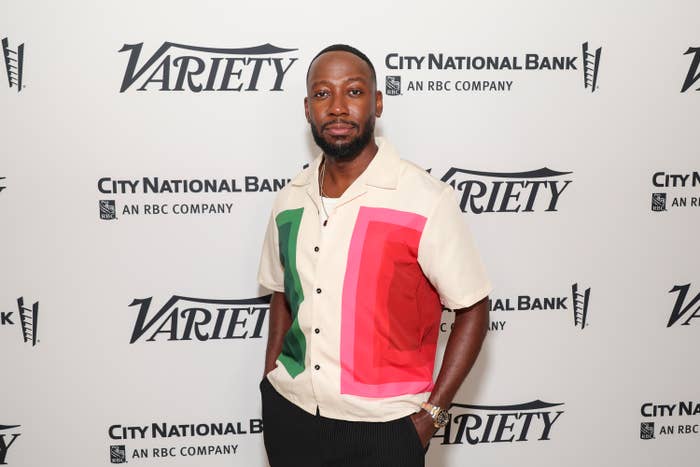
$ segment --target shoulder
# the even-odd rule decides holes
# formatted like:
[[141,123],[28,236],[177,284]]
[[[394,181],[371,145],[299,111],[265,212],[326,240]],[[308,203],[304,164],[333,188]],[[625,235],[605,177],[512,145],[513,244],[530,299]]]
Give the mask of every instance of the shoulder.
[[436,203],[445,193],[451,191],[452,187],[444,182],[436,178],[421,167],[412,162],[401,159],[400,166],[399,189],[404,190],[409,190],[414,193],[426,197]]
[[274,215],[296,205],[303,201],[306,189],[312,179],[314,170],[314,164],[311,164],[304,169],[292,178],[276,195],[272,208]]

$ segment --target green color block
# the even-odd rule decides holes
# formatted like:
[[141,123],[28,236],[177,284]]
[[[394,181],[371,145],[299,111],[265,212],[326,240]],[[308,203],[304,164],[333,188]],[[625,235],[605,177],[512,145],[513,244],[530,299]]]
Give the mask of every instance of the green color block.
[[292,316],[292,324],[284,339],[283,346],[279,359],[293,379],[305,369],[305,363],[306,341],[298,322],[298,309],[304,298],[303,292],[296,264],[297,243],[299,230],[304,208],[281,211],[275,219],[278,230],[280,259],[284,269],[284,282],[285,294],[289,302]]

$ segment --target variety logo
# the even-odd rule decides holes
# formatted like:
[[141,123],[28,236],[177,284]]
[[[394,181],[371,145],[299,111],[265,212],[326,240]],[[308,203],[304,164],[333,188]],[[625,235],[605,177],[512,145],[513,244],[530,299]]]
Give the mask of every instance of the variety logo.
[[[146,201],[117,203],[116,199],[98,199],[99,218],[103,220],[112,220],[127,216],[190,215],[209,215],[232,214],[234,203],[229,200],[223,201],[213,198],[214,196],[233,195],[240,193],[263,193],[280,191],[291,180],[287,178],[266,178],[250,175],[239,178],[227,179],[212,178],[208,179],[175,179],[155,177],[146,177],[135,179],[120,179],[109,177],[102,177],[96,182],[100,195],[121,196],[144,195],[154,197]],[[172,202],[169,198],[166,203],[161,198],[176,197],[181,201]],[[194,200],[203,196],[208,196],[206,200]]]
[[683,173],[669,173],[662,171],[652,174],[652,183],[655,188],[663,188],[676,192],[670,199],[670,203],[666,203],[668,198],[666,192],[656,192],[652,193],[651,204],[651,211],[660,212],[666,211],[670,208],[700,207],[700,191],[689,195],[681,190],[700,189],[700,172],[696,171]]
[[[156,422],[145,425],[126,425],[116,424],[108,427],[107,431],[110,441],[130,441],[131,447],[124,444],[109,445],[109,455],[111,463],[119,464],[146,459],[230,455],[238,454],[240,445],[231,441],[236,440],[243,436],[262,433],[263,427],[261,418],[248,420],[207,423],[173,424],[161,422]],[[207,438],[206,442],[189,441],[188,438]],[[208,441],[214,437],[215,441]]]
[[154,89],[161,91],[182,91],[186,90],[197,93],[205,91],[257,91],[261,89],[272,91],[283,91],[283,82],[288,71],[298,58],[284,55],[299,49],[277,47],[268,43],[259,46],[244,48],[216,48],[186,45],[169,42],[165,42],[148,58],[144,58],[139,65],[143,43],[125,44],[118,52],[129,52],[129,58],[120,89],[121,94],[133,86],[139,91]]
[[668,293],[678,293],[675,303],[667,324],[667,328],[672,326],[681,320],[681,325],[689,325],[691,320],[694,318],[700,318],[700,292],[691,299],[687,296],[690,289],[690,284],[686,284],[684,285],[675,285]]
[[553,427],[563,413],[562,407],[564,403],[549,403],[539,400],[535,400],[524,404],[493,406],[487,406],[453,403],[450,410],[450,420],[444,428],[437,431],[433,438],[439,438],[442,445],[459,445],[464,444],[475,445],[484,443],[523,442],[536,440],[541,441],[550,441]]
[[152,297],[144,299],[134,299],[130,306],[138,306],[139,310],[129,343],[133,344],[139,340],[150,342],[158,340],[177,341],[203,341],[223,339],[252,339],[261,338],[265,319],[267,315],[271,296],[267,295],[259,298],[228,300],[218,300],[173,296],[158,310],[151,313]]
[[[681,89],[681,93],[685,92],[693,86],[700,78],[700,47],[691,47],[683,54],[686,55],[692,54],[694,55],[689,69]],[[700,86],[695,90],[700,92]]]
[[17,315],[12,311],[8,311],[0,312],[0,326],[13,325],[20,325],[24,342],[31,345],[32,347],[37,345],[38,327],[39,302],[36,302],[30,306],[25,306],[24,297],[17,298]]
[[540,169],[527,172],[505,173],[476,171],[452,167],[447,171],[441,180],[451,185],[456,191],[461,192],[460,206],[463,212],[478,214],[487,213],[524,213],[537,211],[556,212],[561,195],[572,182],[568,176],[573,172],[558,172],[545,167]]
[[[385,66],[392,74],[386,76],[386,94],[392,96],[402,95],[402,76],[393,74],[396,70],[403,70],[412,77],[405,82],[405,92],[505,92],[513,90],[514,81],[512,72],[537,71],[576,71],[580,69],[582,73],[584,89],[594,92],[598,87],[598,78],[602,51],[602,47],[595,48],[584,42],[581,47],[582,55],[556,56],[533,53],[518,55],[488,56],[484,55],[452,55],[439,52],[434,52],[423,55],[411,55],[394,52],[388,53],[385,57]],[[465,79],[464,72],[480,72],[488,70],[492,76],[494,72],[510,73],[506,79],[495,80],[491,79]],[[459,77],[452,79],[439,79],[446,73],[463,73]],[[424,73],[419,79],[415,79],[417,73]],[[426,79],[425,73],[431,73],[430,79]]]
[[[695,417],[700,416],[700,402],[690,401],[678,401],[680,402],[670,404],[646,402],[641,405],[640,414],[648,420],[640,423],[640,438],[644,440],[656,439],[655,427],[656,423],[647,419],[652,418],[656,419],[660,418],[664,419],[659,424],[658,436],[681,435],[696,435],[700,434],[700,424],[691,422],[687,419],[681,417]],[[669,417],[672,421],[668,421]]]
[[22,85],[23,73],[24,44],[18,45],[15,49],[11,49],[7,37],[2,39],[2,46],[4,59],[8,82],[10,88],[17,88],[17,92],[19,92],[25,87]]
[[7,465],[7,455],[10,448],[16,440],[20,435],[16,429],[20,427],[20,425],[0,425],[0,465]]

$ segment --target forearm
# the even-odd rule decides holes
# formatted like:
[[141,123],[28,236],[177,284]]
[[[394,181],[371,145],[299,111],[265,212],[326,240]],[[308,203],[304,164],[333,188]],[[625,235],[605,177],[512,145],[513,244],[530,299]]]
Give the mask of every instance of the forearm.
[[276,361],[282,350],[284,338],[292,323],[291,314],[284,292],[273,292],[270,305],[269,316],[268,338],[265,359],[265,366],[264,373],[265,375],[274,369],[276,365]]
[[471,369],[476,360],[487,332],[489,319],[488,302],[488,296],[470,307],[456,310],[455,315],[454,325],[449,337],[439,373],[432,392],[429,398],[430,403],[445,409],[449,408],[457,391]]

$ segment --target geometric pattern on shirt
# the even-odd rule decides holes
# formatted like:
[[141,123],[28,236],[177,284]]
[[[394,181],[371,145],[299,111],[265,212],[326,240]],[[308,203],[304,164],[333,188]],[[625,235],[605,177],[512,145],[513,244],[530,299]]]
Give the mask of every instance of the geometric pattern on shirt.
[[439,324],[442,309],[438,294],[423,273],[417,260],[419,244],[426,221],[425,217],[414,213],[384,208],[360,207],[350,243],[342,296],[341,341],[341,393],[358,396],[381,398],[431,391]]
[[303,208],[281,211],[275,218],[278,233],[280,258],[284,271],[284,287],[286,298],[288,299],[291,313],[292,323],[284,339],[281,353],[278,358],[292,378],[303,372],[305,367],[306,340],[299,325],[298,316],[299,305],[305,300],[296,263],[298,235],[303,212]]

